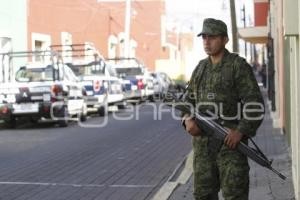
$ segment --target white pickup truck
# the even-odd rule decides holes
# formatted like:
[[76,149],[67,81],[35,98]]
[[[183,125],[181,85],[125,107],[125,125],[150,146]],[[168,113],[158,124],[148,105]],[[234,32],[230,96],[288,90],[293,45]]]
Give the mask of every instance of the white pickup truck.
[[16,119],[26,117],[35,122],[41,119],[50,119],[58,122],[59,126],[64,127],[68,125],[70,118],[74,116],[79,117],[80,120],[85,121],[87,113],[87,106],[85,100],[86,91],[79,83],[77,78],[70,68],[61,62],[32,62],[19,67],[14,79],[0,84],[0,119],[4,121],[8,127],[13,128],[16,124]]
[[85,88],[87,95],[87,102],[88,112],[98,112],[100,116],[104,116],[107,112],[108,106],[113,105],[118,105],[119,108],[123,108],[126,104],[126,99],[125,101],[120,79],[110,74],[109,73],[107,67],[105,63],[102,59],[98,59],[94,61],[87,61],[83,59],[81,60],[73,60],[72,63],[66,63],[75,73],[78,77],[82,86]]

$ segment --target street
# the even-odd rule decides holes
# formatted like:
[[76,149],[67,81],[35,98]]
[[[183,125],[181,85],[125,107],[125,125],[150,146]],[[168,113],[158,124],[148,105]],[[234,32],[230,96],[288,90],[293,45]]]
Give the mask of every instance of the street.
[[[0,199],[11,200],[23,200],[27,199],[34,200],[82,199],[89,200],[102,200],[106,199],[113,200],[137,200],[150,199],[167,180],[172,174],[178,165],[191,150],[190,137],[184,133],[179,121],[174,120],[170,113],[164,112],[160,121],[154,118],[152,106],[148,106],[144,103],[138,106],[138,116],[127,120],[117,119],[116,115],[125,117],[132,116],[129,109],[121,110],[116,113],[110,113],[107,118],[107,125],[100,127],[81,127],[75,121],[65,128],[60,128],[51,123],[42,123],[34,124],[27,122],[21,123],[14,129],[0,128]],[[92,116],[85,124],[97,125],[106,118]]]

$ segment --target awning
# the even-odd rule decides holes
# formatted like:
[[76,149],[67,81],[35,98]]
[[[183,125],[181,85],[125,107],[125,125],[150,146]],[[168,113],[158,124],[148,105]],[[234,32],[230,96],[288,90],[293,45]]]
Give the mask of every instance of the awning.
[[239,28],[238,31],[239,37],[247,42],[254,43],[264,43],[264,44],[268,42],[268,27],[266,26],[259,26],[255,27]]

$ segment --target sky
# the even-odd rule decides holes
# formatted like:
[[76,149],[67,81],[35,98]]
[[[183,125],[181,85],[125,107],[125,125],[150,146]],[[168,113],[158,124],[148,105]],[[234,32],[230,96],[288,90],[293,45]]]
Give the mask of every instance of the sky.
[[[230,6],[230,0],[169,0],[165,0],[166,4],[167,20],[167,28],[170,30],[176,30],[179,32],[192,32],[194,35],[194,53],[191,57],[192,60],[190,64],[191,66],[195,66],[200,58],[207,57],[203,49],[202,40],[195,36],[200,32],[201,32],[203,20],[209,17],[220,19],[224,21],[228,25],[229,42],[226,47],[231,51],[232,50],[231,29]],[[253,0],[235,0],[236,11],[237,25],[239,27],[243,27],[242,15],[242,11],[243,5],[245,5],[247,26],[253,26]],[[240,52],[243,52],[244,44],[241,40],[239,43]],[[186,73],[186,74],[190,75],[194,67],[188,67]]]
[[[201,19],[209,17],[224,19],[225,23],[229,19],[228,23],[230,27],[230,9],[229,0],[169,0],[165,0],[166,2],[167,19],[170,24],[176,24],[180,26],[183,31],[187,31],[190,30],[190,24],[198,25],[193,22],[197,20],[202,21]],[[242,11],[241,11],[243,4],[245,4],[247,25],[251,25],[252,21],[248,19],[253,18],[253,0],[235,0],[236,7],[237,23],[238,27],[243,26],[242,17]],[[197,27],[193,27],[194,30],[197,31]],[[202,22],[199,26],[201,27]]]

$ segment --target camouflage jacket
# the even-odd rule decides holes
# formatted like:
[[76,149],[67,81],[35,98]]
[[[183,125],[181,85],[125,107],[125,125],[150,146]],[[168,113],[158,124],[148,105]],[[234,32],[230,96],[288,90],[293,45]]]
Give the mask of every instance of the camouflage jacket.
[[216,115],[218,119],[216,121],[228,128],[238,129],[241,133],[251,137],[255,135],[257,129],[260,125],[263,119],[264,111],[264,102],[259,87],[249,64],[242,58],[235,54],[229,52],[225,49],[224,55],[220,63],[213,65],[210,60],[209,57],[203,60],[201,60],[193,72],[187,91],[186,101],[193,104],[198,111],[204,113],[208,110]]

